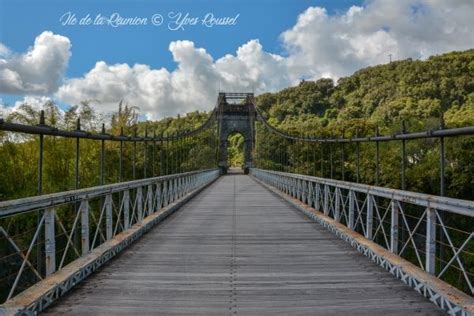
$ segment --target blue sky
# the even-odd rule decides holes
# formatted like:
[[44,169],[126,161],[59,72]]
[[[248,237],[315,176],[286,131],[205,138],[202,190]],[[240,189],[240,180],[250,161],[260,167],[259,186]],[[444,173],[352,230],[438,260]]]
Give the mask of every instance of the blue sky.
[[[151,119],[194,110],[207,110],[212,108],[217,90],[268,92],[275,91],[297,84],[301,79],[314,80],[325,77],[335,79],[349,75],[360,68],[388,62],[389,53],[394,60],[408,58],[426,58],[433,54],[472,48],[474,44],[472,17],[474,13],[474,2],[455,0],[366,0],[362,1],[298,0],[126,0],[0,0],[0,110],[9,111],[23,101],[39,106],[48,99],[66,107],[88,99],[99,112],[113,112],[120,99],[137,106]],[[79,20],[89,14],[93,19],[99,14],[107,18],[116,13],[123,17],[148,18],[147,25],[131,26],[63,25],[60,18],[69,11]],[[184,26],[184,30],[171,31],[168,27],[171,12],[186,14],[201,21],[208,12],[217,17],[238,17],[234,25],[208,28],[201,24]],[[165,22],[159,26],[152,25],[151,16],[161,13]]]
[[[229,0],[169,0],[165,1],[153,0],[111,0],[107,1],[87,0],[72,1],[56,0],[52,1],[24,0],[0,0],[0,41],[14,51],[22,52],[32,45],[32,40],[45,29],[68,37],[72,43],[72,56],[66,73],[67,77],[80,76],[94,66],[97,60],[104,60],[110,63],[145,63],[155,68],[164,67],[173,70],[176,66],[168,49],[169,43],[176,40],[191,40],[199,47],[204,47],[213,56],[221,56],[235,52],[236,48],[249,40],[258,38],[268,52],[282,53],[279,37],[280,33],[294,25],[297,16],[310,6],[323,6],[331,13],[344,10],[362,1],[330,1],[288,0],[284,1],[266,0],[247,0],[243,1]],[[70,11],[79,16],[102,14],[107,15],[117,12],[124,16],[152,16],[154,12],[164,15],[170,12],[188,12],[194,16],[203,16],[207,13],[211,12],[218,16],[234,16],[239,13],[237,26],[208,28],[200,27],[188,27],[183,31],[171,31],[164,27],[148,26],[111,28],[101,27],[62,26],[58,19],[65,13]]]

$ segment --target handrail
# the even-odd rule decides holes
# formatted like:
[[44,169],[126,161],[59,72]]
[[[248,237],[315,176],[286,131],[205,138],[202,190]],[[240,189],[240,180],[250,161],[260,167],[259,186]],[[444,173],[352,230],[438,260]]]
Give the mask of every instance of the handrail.
[[214,170],[216,169],[206,169],[201,170],[155,177],[105,185],[97,186],[74,190],[60,192],[5,201],[0,202],[0,218],[17,214],[23,213],[76,201],[80,201],[84,199],[89,199],[103,195],[119,192],[128,189],[132,189],[145,186],[160,181],[165,181]]
[[321,184],[327,184],[341,188],[368,194],[373,194],[385,198],[394,199],[409,203],[432,208],[466,216],[474,217],[474,201],[439,196],[409,191],[364,184],[344,181],[290,173],[268,170],[264,170],[266,173],[289,177],[303,180],[317,182]]

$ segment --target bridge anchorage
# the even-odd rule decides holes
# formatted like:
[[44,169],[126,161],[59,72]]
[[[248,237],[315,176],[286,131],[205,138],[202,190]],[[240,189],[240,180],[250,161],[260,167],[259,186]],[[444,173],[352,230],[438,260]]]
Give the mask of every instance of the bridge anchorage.
[[[335,137],[295,135],[272,126],[251,93],[219,93],[214,109],[206,116],[200,116],[201,126],[191,129],[149,131],[148,127],[128,126],[129,136],[122,128],[117,136],[105,130],[83,131],[79,119],[73,131],[48,125],[43,111],[36,126],[0,119],[0,153],[15,155],[14,147],[32,146],[38,164],[31,167],[32,158],[23,166],[37,172],[37,195],[0,201],[0,315],[19,315],[40,313],[84,315],[99,314],[201,314],[290,315],[381,314],[474,315],[473,283],[474,241],[474,201],[447,196],[445,188],[447,143],[457,139],[468,140],[474,136],[474,126],[446,127],[441,119],[440,129],[410,132],[403,125],[402,132],[390,135],[371,134]],[[439,195],[407,191],[406,173],[408,156],[407,142],[428,140],[430,148],[439,145]],[[54,146],[66,147],[71,140],[74,171],[75,187],[47,192],[46,181],[59,181],[46,172],[52,172],[44,155],[61,159]],[[227,138],[233,133],[241,133],[245,141],[245,175],[221,176],[227,172]],[[394,145],[400,155],[400,188],[385,187],[381,181],[383,149]],[[98,175],[89,178],[91,161],[97,162]],[[86,168],[82,168],[83,154],[88,154]]]

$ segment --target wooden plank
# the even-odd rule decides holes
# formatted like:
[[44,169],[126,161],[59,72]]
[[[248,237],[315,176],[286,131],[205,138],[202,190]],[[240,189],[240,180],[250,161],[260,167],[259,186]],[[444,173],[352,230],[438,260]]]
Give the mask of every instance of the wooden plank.
[[94,314],[171,314],[232,315],[236,314],[261,315],[290,314],[295,315],[370,314],[411,315],[444,315],[443,311],[356,251],[351,246],[311,220],[279,197],[271,193],[249,177],[242,175],[229,175],[221,178],[120,255],[110,262],[99,272],[87,279],[68,295],[46,310],[47,314],[89,315]]

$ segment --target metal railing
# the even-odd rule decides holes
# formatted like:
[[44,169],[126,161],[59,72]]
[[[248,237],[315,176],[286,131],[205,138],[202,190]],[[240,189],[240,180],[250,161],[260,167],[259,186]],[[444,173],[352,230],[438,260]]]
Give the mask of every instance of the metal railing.
[[[347,133],[333,129],[329,131],[319,130],[320,136],[309,130],[290,133],[274,126],[270,123],[252,98],[258,122],[262,123],[262,136],[256,137],[255,166],[259,168],[316,175],[327,178],[354,181],[360,183],[373,184],[379,186],[387,185],[387,178],[383,175],[390,171],[391,182],[398,178],[382,161],[390,161],[392,165],[399,165],[399,183],[398,187],[402,190],[409,190],[414,179],[409,177],[410,171],[420,158],[428,156],[430,151],[438,155],[439,183],[439,190],[432,188],[428,193],[435,193],[444,196],[449,195],[448,189],[449,177],[453,158],[448,159],[447,148],[449,143],[447,139],[454,139],[463,137],[467,139],[474,135],[474,126],[452,127],[446,126],[443,113],[439,118],[439,124],[436,128],[432,128],[422,131],[409,131],[406,122],[402,119],[400,130],[388,135],[381,135],[377,124],[372,135],[367,130],[361,135],[357,126]],[[419,141],[431,142],[424,149],[417,152],[407,146],[411,143]],[[388,144],[400,150],[394,157],[393,152],[388,157],[381,153],[387,151]],[[276,136],[277,141],[270,139],[268,135]],[[340,134],[335,137],[334,133]]]
[[[458,288],[471,295],[474,293],[473,283],[474,241],[474,201],[469,201],[386,188],[342,181],[261,169],[251,169],[251,174],[258,179],[323,213],[393,253],[411,262],[430,274]],[[444,247],[444,257],[439,256],[440,247]]]
[[[141,225],[146,218],[217,178],[219,174],[217,169],[204,170],[151,178],[39,196],[0,202],[0,239],[10,251],[0,256],[0,265],[2,272],[0,284],[7,300],[44,278],[64,268],[67,264],[87,255],[96,248],[137,224]],[[37,257],[32,254],[40,251],[43,246],[45,252],[44,261],[45,273],[36,269],[38,262],[33,262]],[[41,214],[39,223],[36,222],[36,217],[31,214]],[[44,236],[44,240],[38,240],[39,236]]]
[[[145,178],[189,171],[194,169],[184,165],[190,156],[188,143],[197,143],[196,136],[201,135],[205,131],[213,128],[216,121],[216,107],[210,113],[207,119],[198,126],[192,129],[181,129],[178,122],[178,131],[172,134],[163,134],[157,135],[155,130],[149,135],[148,123],[144,124],[145,131],[144,135],[138,135],[138,125],[134,125],[134,135],[125,135],[122,126],[119,135],[111,135],[106,132],[105,123],[100,131],[88,131],[81,128],[81,119],[77,118],[75,130],[67,130],[47,125],[44,110],[39,113],[39,124],[35,125],[21,124],[0,118],[0,132],[7,132],[3,137],[7,141],[12,134],[13,143],[20,143],[17,138],[21,135],[26,136],[28,141],[34,141],[34,136],[38,135],[37,180],[37,195],[46,193],[44,189],[45,149],[46,138],[75,139],[74,162],[75,189],[80,189],[82,180],[81,159],[83,141],[95,141],[100,147],[98,160],[99,168],[98,184],[102,185],[106,184],[106,177],[107,173],[113,174],[117,172],[118,179],[114,182],[121,182],[131,179]],[[106,155],[115,150],[107,149],[106,143],[114,143],[118,145],[118,170],[107,170],[106,163]],[[127,176],[126,156],[125,151],[131,152],[128,161],[131,166],[131,175]],[[204,169],[212,166],[199,166]],[[126,149],[127,144],[133,148]],[[159,166],[155,165],[159,159]]]

